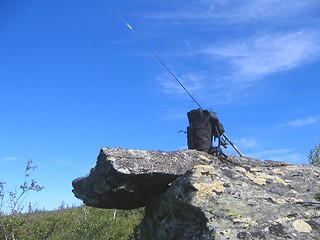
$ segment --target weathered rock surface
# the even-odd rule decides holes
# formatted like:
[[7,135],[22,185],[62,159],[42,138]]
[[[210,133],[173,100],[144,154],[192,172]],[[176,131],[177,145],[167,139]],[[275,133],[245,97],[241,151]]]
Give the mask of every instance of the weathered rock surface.
[[128,150],[120,148],[102,148],[97,159],[96,166],[90,172],[88,176],[76,179],[72,184],[74,188],[73,192],[76,197],[82,199],[85,205],[102,208],[133,209],[145,206],[148,200],[166,192],[170,184],[189,169],[197,165],[209,163],[212,160],[200,152],[192,150],[173,152],[150,151],[138,150]]
[[316,196],[320,191],[320,169],[313,166],[254,167],[248,168],[237,166],[220,166],[214,165],[199,165],[174,182],[169,190],[156,202],[151,203],[146,209],[146,216],[141,226],[141,235],[143,239],[279,239],[320,239],[320,202],[316,200]]
[[[229,156],[226,160],[221,160],[205,153],[189,150],[170,153],[151,151],[137,151],[118,149],[102,149],[98,158],[97,164],[88,177],[73,181],[75,195],[83,199],[85,204],[101,207],[112,208],[129,208],[145,206],[146,215],[140,226],[139,239],[145,239],[278,239],[320,239],[320,168],[312,165],[292,165],[284,163]],[[130,201],[136,202],[131,205]]]

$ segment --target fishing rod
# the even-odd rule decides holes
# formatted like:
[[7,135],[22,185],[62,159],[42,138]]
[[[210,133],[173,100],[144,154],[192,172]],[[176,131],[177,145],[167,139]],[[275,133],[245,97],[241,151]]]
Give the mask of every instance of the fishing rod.
[[151,52],[161,64],[170,74],[178,83],[185,91],[198,106],[201,110],[202,108],[201,106],[192,95],[186,88],[182,83],[169,68],[162,60],[158,55],[143,39],[135,30],[122,16],[118,15],[118,16],[129,29],[133,32],[136,37],[143,45],[143,46]]
[[[137,39],[141,42],[143,46],[151,52],[161,64],[170,74],[185,91],[198,106],[202,111],[203,109],[198,102],[186,88],[182,83],[169,68],[162,60],[158,55],[135,30],[122,16],[118,15],[119,19],[133,32]],[[230,144],[237,152],[242,158],[243,155],[239,150],[227,136],[224,132],[222,135]]]

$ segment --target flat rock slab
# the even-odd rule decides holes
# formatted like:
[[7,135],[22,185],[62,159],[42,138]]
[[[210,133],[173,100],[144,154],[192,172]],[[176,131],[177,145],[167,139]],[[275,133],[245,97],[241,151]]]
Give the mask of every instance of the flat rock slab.
[[89,175],[76,179],[72,182],[74,195],[83,201],[85,205],[101,208],[132,209],[145,206],[147,201],[167,191],[171,183],[188,170],[199,164],[210,164],[215,158],[208,154],[194,150],[189,150],[170,152],[143,150],[130,150],[119,148],[102,148],[96,162],[96,166],[91,170]]
[[156,239],[184,239],[205,240],[218,239],[222,240],[233,239],[246,239],[250,240],[263,239],[311,239],[318,240],[320,235],[320,167],[313,165],[292,165],[283,162],[263,161],[245,157],[240,157],[229,155],[225,158],[221,159],[200,151],[188,150],[169,152],[142,150],[130,150],[119,148],[102,148],[96,162],[96,166],[92,168],[88,176],[73,180],[73,193],[87,205],[102,208],[130,209],[145,207],[145,216],[140,226],[139,239],[143,240]]
[[156,201],[151,202],[145,209],[146,215],[140,227],[140,239],[173,239],[184,239],[205,240],[218,239],[223,240],[238,239],[255,240],[262,239],[266,240],[273,239],[311,239],[316,240],[320,239],[320,167],[313,165],[262,166],[248,167],[210,164],[212,165],[198,165],[173,182],[169,190]]

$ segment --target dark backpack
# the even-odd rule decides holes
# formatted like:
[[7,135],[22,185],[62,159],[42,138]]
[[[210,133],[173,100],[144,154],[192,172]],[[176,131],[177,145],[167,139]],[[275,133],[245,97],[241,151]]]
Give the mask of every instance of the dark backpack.
[[187,113],[189,121],[189,127],[187,128],[188,142],[188,149],[195,149],[201,151],[208,152],[206,153],[211,153],[212,149],[213,136],[216,138],[220,138],[224,131],[223,125],[219,121],[215,113],[206,110],[198,109],[197,110],[193,110]]

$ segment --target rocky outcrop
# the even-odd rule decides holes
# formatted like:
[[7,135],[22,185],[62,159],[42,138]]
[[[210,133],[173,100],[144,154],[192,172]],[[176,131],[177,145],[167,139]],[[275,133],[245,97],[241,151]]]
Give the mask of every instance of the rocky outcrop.
[[[101,149],[96,166],[87,177],[73,181],[75,195],[83,199],[85,204],[107,208],[112,207],[131,208],[145,206],[145,217],[140,226],[139,239],[319,239],[320,233],[320,168],[312,165],[294,165],[278,162],[257,160],[249,158],[230,156],[224,159],[219,159],[203,152],[188,150],[169,153],[153,151],[144,151],[117,149]],[[135,204],[126,203],[131,201]]]
[[173,183],[170,189],[157,201],[146,208],[146,216],[141,226],[141,236],[145,239],[319,239],[320,233],[320,202],[316,197],[320,190],[320,169],[312,166],[253,167],[206,165],[198,165]]
[[76,197],[82,199],[85,205],[102,208],[133,209],[145,206],[148,200],[166,192],[170,184],[189,169],[200,164],[209,164],[212,160],[200,152],[192,150],[173,152],[150,151],[138,150],[128,150],[120,148],[102,148],[97,159],[96,166],[90,172],[88,176],[79,178],[73,181],[73,192]]

